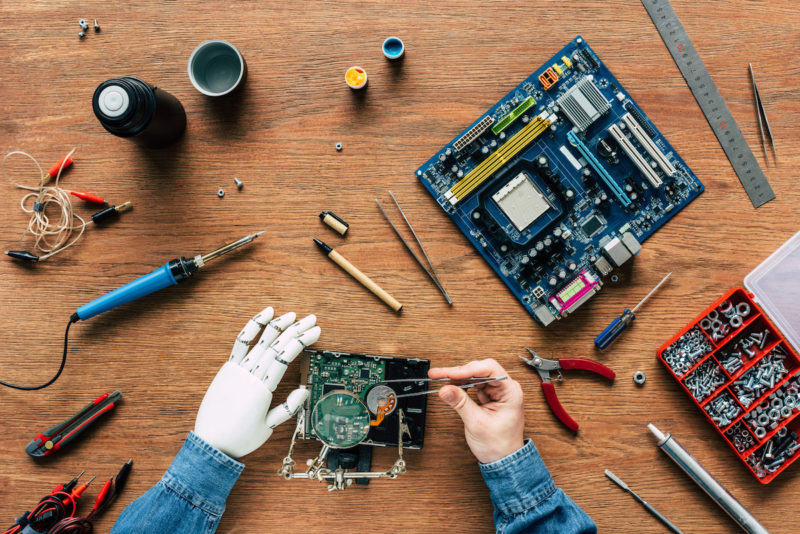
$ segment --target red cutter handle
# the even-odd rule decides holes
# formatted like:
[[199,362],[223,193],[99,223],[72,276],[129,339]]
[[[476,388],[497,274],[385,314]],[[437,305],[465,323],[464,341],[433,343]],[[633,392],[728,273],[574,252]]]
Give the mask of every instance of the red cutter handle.
[[553,383],[547,382],[542,382],[541,385],[546,400],[551,410],[558,419],[568,428],[572,431],[577,431],[579,427],[578,423],[573,420],[563,407],[557,397]]
[[593,372],[611,380],[615,379],[615,374],[613,370],[595,361],[581,358],[565,358],[557,360],[563,370],[583,370]]

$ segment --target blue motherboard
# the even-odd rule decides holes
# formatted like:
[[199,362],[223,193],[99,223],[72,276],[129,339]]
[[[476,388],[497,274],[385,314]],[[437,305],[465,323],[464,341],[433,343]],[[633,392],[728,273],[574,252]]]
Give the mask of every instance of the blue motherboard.
[[602,288],[604,277],[639,253],[642,242],[704,190],[703,185],[582,38],[577,37],[415,171],[417,177],[537,321],[545,326],[574,312]]

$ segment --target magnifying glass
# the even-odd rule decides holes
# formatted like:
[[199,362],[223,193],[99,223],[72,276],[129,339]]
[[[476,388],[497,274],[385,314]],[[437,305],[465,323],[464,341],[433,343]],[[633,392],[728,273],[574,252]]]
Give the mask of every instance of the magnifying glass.
[[336,390],[323,395],[314,406],[311,417],[311,424],[317,438],[324,444],[333,449],[345,449],[354,447],[366,439],[370,429],[370,412],[364,402],[355,394],[345,390]]

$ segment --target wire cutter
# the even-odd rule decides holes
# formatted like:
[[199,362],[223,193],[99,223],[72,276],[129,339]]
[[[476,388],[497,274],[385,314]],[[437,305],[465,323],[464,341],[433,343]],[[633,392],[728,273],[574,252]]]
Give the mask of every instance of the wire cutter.
[[113,409],[122,397],[122,393],[117,390],[110,394],[106,393],[91,402],[68,419],[44,431],[34,438],[25,448],[26,452],[33,457],[44,457],[55,453],[80,435],[104,414]]
[[533,349],[525,348],[532,355],[530,359],[520,356],[520,358],[537,371],[542,381],[542,389],[546,400],[552,412],[559,420],[563,424],[572,431],[577,431],[579,426],[566,411],[558,400],[554,386],[551,381],[551,371],[559,374],[555,380],[563,380],[562,370],[584,370],[596,373],[610,380],[614,380],[615,374],[613,370],[597,362],[581,358],[563,358],[556,360],[550,360],[542,358]]

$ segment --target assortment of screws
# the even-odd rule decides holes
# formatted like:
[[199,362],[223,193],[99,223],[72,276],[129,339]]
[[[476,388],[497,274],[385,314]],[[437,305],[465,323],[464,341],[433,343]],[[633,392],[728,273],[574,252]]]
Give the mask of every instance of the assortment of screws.
[[767,391],[772,389],[788,372],[785,362],[786,353],[779,345],[774,348],[754,366],[733,383],[733,390],[741,404],[746,408]]
[[726,378],[722,370],[711,357],[695,369],[684,381],[685,385],[695,399],[699,402],[701,402],[708,397],[722,385],[726,382]]
[[750,430],[740,421],[735,424],[724,433],[740,454],[747,450],[756,445],[757,442]]
[[[84,19],[79,19],[78,23],[81,29],[78,34],[80,39],[84,39],[89,28],[89,23]],[[94,32],[96,33],[100,31],[100,27],[96,19],[94,19],[93,24]]]
[[800,455],[800,358],[742,288],[735,288],[706,310],[695,323],[689,323],[688,330],[659,349],[659,358],[674,373],[693,399],[753,473],[762,483],[768,483]]
[[721,350],[717,357],[720,363],[731,376],[741,368],[748,361],[755,357],[767,344],[771,333],[767,328],[762,331],[758,331],[752,332],[740,338],[732,345],[724,350]]
[[683,335],[662,353],[662,357],[671,368],[675,374],[681,377],[685,375],[694,364],[707,354],[713,351],[713,347],[699,328],[694,327]]
[[756,438],[763,439],[770,430],[774,430],[782,422],[800,410],[800,374],[788,381],[744,417],[744,419],[751,428]]
[[760,448],[747,458],[747,462],[759,478],[763,478],[770,474],[775,472],[800,449],[800,443],[798,443],[798,435],[793,431],[789,431],[785,428],[782,428]]
[[718,427],[723,428],[729,425],[742,413],[742,409],[730,394],[725,391],[713,399],[706,405],[705,410],[709,415]]
[[742,326],[745,317],[749,315],[751,311],[750,305],[746,302],[741,302],[735,305],[730,300],[725,300],[716,308],[700,321],[700,325],[709,335],[715,342],[723,339],[731,332]]

